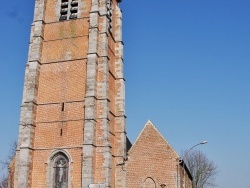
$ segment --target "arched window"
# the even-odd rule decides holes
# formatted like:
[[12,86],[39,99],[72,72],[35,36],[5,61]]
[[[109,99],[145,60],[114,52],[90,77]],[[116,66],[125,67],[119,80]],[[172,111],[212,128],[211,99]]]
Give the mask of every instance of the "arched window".
[[59,153],[54,157],[53,162],[53,188],[68,188],[68,181],[69,165],[69,161],[67,157],[63,153]]
[[151,178],[149,177],[144,181],[143,188],[156,188],[156,184],[154,180]]

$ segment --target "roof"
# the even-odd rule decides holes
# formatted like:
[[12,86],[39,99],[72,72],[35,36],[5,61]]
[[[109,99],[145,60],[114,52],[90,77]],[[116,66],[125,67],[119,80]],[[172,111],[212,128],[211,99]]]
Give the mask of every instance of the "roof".
[[193,180],[192,174],[191,173],[183,160],[179,160],[179,164],[182,168],[183,166],[188,175],[191,181]]

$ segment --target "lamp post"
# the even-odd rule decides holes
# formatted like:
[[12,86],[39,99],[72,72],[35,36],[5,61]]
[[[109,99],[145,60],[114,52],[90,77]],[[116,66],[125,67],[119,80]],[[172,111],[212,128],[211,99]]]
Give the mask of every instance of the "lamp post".
[[187,156],[190,151],[194,148],[200,145],[203,145],[209,142],[205,141],[201,141],[201,142],[191,147],[185,154],[183,158],[183,159],[181,159],[179,163],[182,163],[183,173],[183,182],[184,180],[183,184],[184,182],[184,188],[185,186],[185,174],[184,163],[184,158],[185,160]]
[[195,147],[199,145],[202,145],[208,143],[207,141],[201,141],[201,142],[191,147],[185,154],[185,155],[182,160],[183,162],[183,159],[186,159],[187,154]]

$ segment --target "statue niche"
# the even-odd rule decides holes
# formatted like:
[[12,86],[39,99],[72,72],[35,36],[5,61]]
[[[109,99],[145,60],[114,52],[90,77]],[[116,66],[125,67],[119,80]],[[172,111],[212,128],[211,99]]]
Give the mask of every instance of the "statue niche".
[[68,170],[69,162],[66,156],[62,154],[59,154],[54,160],[54,166],[53,164],[54,172],[54,188],[68,188]]

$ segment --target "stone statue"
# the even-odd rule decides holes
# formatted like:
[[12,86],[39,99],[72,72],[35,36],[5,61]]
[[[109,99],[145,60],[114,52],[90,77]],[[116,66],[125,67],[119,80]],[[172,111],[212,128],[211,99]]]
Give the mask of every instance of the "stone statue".
[[62,182],[63,173],[64,173],[63,167],[65,166],[66,162],[65,162],[61,159],[60,158],[59,164],[57,166],[59,169],[59,182]]
[[58,188],[67,188],[68,183],[67,182],[67,173],[68,167],[67,160],[64,159],[66,158],[59,158],[56,163],[56,171],[55,176],[56,174],[55,181],[55,187]]

